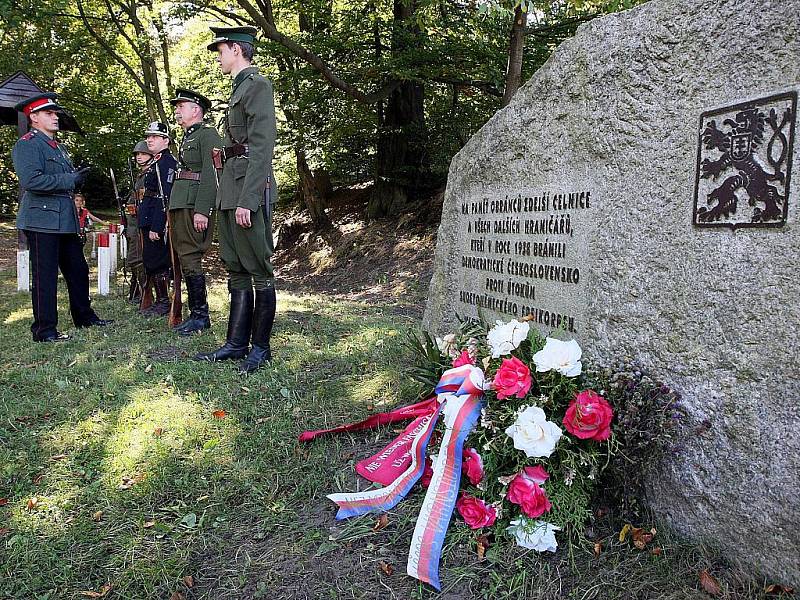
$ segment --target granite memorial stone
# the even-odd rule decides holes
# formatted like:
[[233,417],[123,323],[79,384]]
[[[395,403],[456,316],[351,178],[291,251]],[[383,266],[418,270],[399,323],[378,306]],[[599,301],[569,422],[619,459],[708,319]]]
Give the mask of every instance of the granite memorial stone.
[[800,0],[653,0],[634,9],[585,23],[452,160],[424,324],[431,333],[448,333],[459,316],[507,319],[529,315],[540,331],[578,340],[590,356],[609,363],[622,356],[636,357],[643,367],[681,392],[692,423],[704,424],[682,442],[683,448],[649,483],[651,506],[681,532],[719,547],[730,558],[778,583],[800,586],[800,435],[800,306],[796,289],[800,264],[797,175],[797,94],[800,84]]

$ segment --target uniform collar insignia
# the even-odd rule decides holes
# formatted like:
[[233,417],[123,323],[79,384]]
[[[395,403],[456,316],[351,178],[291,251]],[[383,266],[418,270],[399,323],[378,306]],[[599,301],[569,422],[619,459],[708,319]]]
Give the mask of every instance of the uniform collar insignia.
[[58,144],[56,141],[52,139],[48,139],[47,142],[47,144],[51,147],[55,149],[58,148]]

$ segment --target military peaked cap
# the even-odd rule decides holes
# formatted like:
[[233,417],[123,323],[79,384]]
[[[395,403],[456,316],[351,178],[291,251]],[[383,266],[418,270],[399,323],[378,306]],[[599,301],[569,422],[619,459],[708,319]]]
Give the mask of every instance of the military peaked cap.
[[43,110],[48,110],[61,111],[65,110],[56,101],[58,96],[55,93],[50,92],[37,95],[22,101],[15,105],[16,110],[23,113],[29,117],[31,113]]
[[142,140],[137,143],[133,149],[132,154],[143,153],[153,156],[153,152],[149,150],[148,146],[146,141]]
[[153,135],[165,137],[170,138],[169,130],[166,124],[158,122],[153,122],[149,124],[149,125],[144,135],[147,136]]
[[253,44],[258,30],[254,27],[250,26],[244,26],[240,27],[209,27],[215,37],[207,47],[211,51],[216,51],[219,43],[224,42],[243,42]]
[[174,106],[180,102],[189,101],[197,104],[202,108],[204,112],[208,112],[210,110],[212,103],[208,98],[194,91],[183,88],[176,88],[176,97],[168,101]]

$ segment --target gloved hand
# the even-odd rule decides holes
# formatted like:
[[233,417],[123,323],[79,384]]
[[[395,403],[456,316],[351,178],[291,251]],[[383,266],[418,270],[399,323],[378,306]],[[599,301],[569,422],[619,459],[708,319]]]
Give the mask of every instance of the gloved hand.
[[90,167],[84,167],[79,169],[74,173],[75,177],[74,188],[79,188],[84,182],[88,172],[90,171]]

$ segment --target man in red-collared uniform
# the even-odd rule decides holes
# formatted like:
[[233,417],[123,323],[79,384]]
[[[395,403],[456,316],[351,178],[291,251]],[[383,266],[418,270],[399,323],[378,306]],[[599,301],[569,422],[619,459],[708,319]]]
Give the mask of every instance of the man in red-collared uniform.
[[31,329],[33,340],[39,342],[63,341],[70,337],[57,331],[57,277],[60,269],[68,288],[70,311],[75,327],[104,326],[111,322],[99,318],[91,307],[89,295],[89,271],[79,236],[78,218],[73,199],[74,189],[81,184],[88,168],[78,170],[74,168],[64,147],[54,139],[59,129],[59,113],[64,110],[57,103],[55,94],[45,93],[18,103],[15,108],[27,116],[32,129],[17,141],[12,151],[13,164],[23,193],[17,217],[17,228],[24,232],[30,249],[30,262],[33,284],[31,290],[34,319]]

